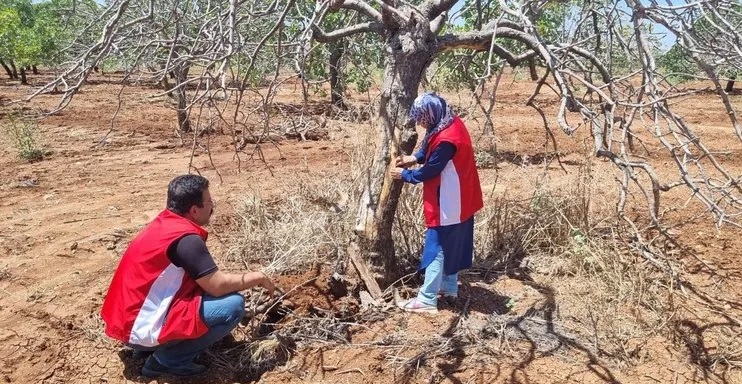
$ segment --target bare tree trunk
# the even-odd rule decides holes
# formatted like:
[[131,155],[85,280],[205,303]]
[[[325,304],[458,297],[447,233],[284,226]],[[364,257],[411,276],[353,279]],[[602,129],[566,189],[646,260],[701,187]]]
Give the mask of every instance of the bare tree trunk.
[[11,69],[4,61],[0,60],[0,64],[5,70],[10,79],[13,79],[13,73]]
[[330,56],[329,60],[330,70],[330,76],[331,98],[332,104],[344,110],[348,109],[344,102],[343,93],[343,86],[340,81],[340,61],[344,52],[343,42],[341,41],[330,45]]
[[160,84],[165,92],[166,90],[167,92],[167,96],[173,98],[175,97],[172,91],[170,91],[172,87],[172,86],[169,81],[169,75],[165,73],[160,81]]
[[20,76],[21,84],[25,85],[29,85],[28,84],[26,73],[26,69],[25,67],[21,67],[20,72]]
[[168,76],[163,76],[160,82],[161,87],[164,91],[168,91],[167,96],[172,97],[170,98],[174,97],[174,95],[171,90],[170,92],[169,90],[171,89],[171,85],[168,79]]
[[732,76],[731,76],[727,83],[725,87],[725,92],[730,93],[733,91],[736,78],[736,75]]
[[180,132],[191,132],[190,122],[188,117],[187,104],[186,83],[189,67],[187,66],[180,66],[175,68],[173,72],[175,77],[176,84],[181,85],[177,88],[176,92],[178,104],[177,112],[178,128]]
[[535,58],[530,58],[529,57],[528,62],[530,77],[532,81],[536,81],[539,80],[538,72],[537,71],[536,62]]
[[18,79],[18,71],[16,66],[13,60],[10,60],[10,64],[12,71],[12,79]]
[[362,236],[369,251],[369,260],[377,271],[382,271],[385,283],[396,280],[401,272],[398,267],[392,237],[392,227],[403,183],[391,179],[389,172],[394,165],[394,160],[398,155],[411,153],[417,141],[417,135],[414,124],[406,125],[408,112],[417,94],[419,85],[425,71],[433,56],[433,47],[426,47],[421,44],[413,47],[411,42],[418,41],[407,36],[404,42],[398,34],[389,38],[386,50],[386,59],[385,78],[380,99],[378,135],[374,160],[366,176],[366,182],[359,206],[357,226],[354,231]]
[[38,75],[39,73],[38,69],[36,65],[34,65],[30,68],[32,68],[32,72],[34,75]]

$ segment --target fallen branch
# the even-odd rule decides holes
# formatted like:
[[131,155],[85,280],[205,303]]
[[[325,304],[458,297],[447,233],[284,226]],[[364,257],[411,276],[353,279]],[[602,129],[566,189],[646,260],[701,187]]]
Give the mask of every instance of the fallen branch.
[[378,299],[382,297],[382,292],[378,284],[368,270],[367,266],[360,256],[360,252],[357,243],[351,243],[347,249],[350,259],[353,265],[369,291],[373,299]]

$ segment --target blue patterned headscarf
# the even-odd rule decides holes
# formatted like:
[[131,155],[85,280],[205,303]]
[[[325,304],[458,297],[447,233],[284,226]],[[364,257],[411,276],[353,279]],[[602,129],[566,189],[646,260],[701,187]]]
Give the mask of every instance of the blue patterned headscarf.
[[449,127],[453,121],[455,115],[444,99],[432,92],[428,92],[421,95],[415,99],[409,113],[410,119],[426,128],[426,134],[422,142],[421,147],[423,154],[427,152],[429,138],[441,131]]

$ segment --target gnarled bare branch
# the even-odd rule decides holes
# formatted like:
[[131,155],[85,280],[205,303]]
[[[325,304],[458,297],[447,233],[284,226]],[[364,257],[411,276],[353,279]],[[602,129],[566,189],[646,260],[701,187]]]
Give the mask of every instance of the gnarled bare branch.
[[445,12],[449,11],[459,0],[428,0],[419,7],[428,20],[433,20]]
[[326,33],[316,26],[313,26],[313,37],[316,41],[324,43],[329,43],[337,41],[343,38],[362,33],[368,33],[373,32],[381,34],[383,31],[383,25],[379,23],[361,23]]
[[379,23],[383,22],[381,13],[372,7],[371,5],[364,1],[358,0],[342,0],[338,2],[331,2],[330,10],[345,9],[352,10],[364,15],[369,18],[373,21]]

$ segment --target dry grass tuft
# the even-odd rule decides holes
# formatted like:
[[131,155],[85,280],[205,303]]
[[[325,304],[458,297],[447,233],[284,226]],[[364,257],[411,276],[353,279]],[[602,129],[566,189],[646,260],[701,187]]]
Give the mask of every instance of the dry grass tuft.
[[329,179],[315,182],[302,182],[281,201],[267,201],[256,195],[246,197],[237,205],[238,232],[233,235],[228,257],[233,260],[241,260],[247,264],[257,263],[264,266],[264,272],[277,273],[303,270],[310,266],[336,258],[340,249],[346,244],[354,218],[350,214],[348,205],[352,191],[346,189],[346,184],[334,182]]
[[564,256],[583,254],[584,247],[591,230],[590,206],[592,197],[590,193],[587,172],[582,172],[569,191],[554,191],[544,184],[538,185],[530,197],[516,200],[503,195],[493,198],[478,216],[475,226],[475,253],[481,261],[480,268],[494,269],[499,270],[519,267],[522,262],[538,262],[534,255],[551,255],[550,264]]
[[354,135],[343,145],[347,152],[337,160],[346,163],[348,171],[345,175],[320,178],[303,177],[287,188],[285,195],[281,199],[266,200],[257,193],[243,198],[236,207],[238,230],[232,235],[228,252],[229,260],[241,262],[248,265],[256,263],[264,266],[264,272],[275,273],[297,271],[316,264],[335,260],[352,235],[352,227],[355,223],[355,209],[361,189],[362,170],[370,164],[373,151],[369,151],[373,131],[369,130],[366,135]]

